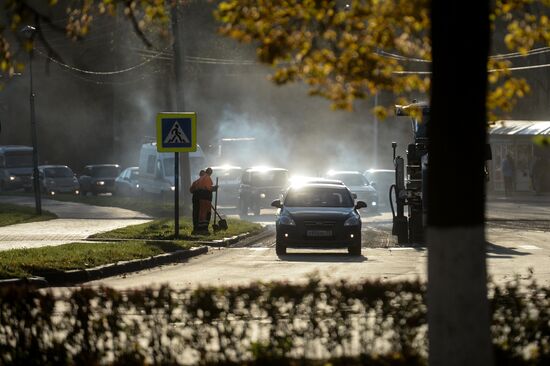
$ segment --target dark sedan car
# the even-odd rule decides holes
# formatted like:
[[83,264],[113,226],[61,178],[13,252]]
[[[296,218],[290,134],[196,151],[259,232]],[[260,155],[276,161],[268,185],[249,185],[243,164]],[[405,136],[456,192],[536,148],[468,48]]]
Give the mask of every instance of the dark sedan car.
[[112,193],[114,190],[116,177],[119,175],[121,170],[119,165],[115,164],[98,164],[96,165],[87,165],[84,169],[82,174],[79,178],[79,181],[81,190],[81,194],[85,196],[89,192],[95,195],[101,193]]
[[262,208],[268,208],[273,199],[280,198],[281,195],[288,186],[289,179],[287,170],[280,168],[254,167],[245,170],[242,175],[239,191],[239,213],[241,217],[246,217],[250,210],[256,215],[260,215]]
[[354,206],[354,200],[352,194],[346,186],[338,184],[307,183],[290,186],[282,200],[276,200],[272,202],[272,206],[279,208],[276,223],[276,255],[285,255],[287,248],[347,248],[350,254],[356,256],[361,255],[361,218],[358,210],[367,206],[365,202],[359,200]]

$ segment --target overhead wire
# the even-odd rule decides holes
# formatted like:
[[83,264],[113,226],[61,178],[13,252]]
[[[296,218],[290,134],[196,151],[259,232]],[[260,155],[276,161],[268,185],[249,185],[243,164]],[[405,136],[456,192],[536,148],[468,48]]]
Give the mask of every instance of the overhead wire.
[[[542,47],[536,49],[530,50],[524,53],[520,52],[514,52],[510,53],[500,54],[489,56],[489,58],[497,60],[506,59],[525,57],[533,55],[537,55],[546,53],[550,52],[550,47]],[[383,50],[379,50],[375,52],[382,56],[398,60],[414,62],[431,63],[431,60],[410,57],[388,52]]]
[[[112,71],[94,71],[81,69],[64,63],[44,53],[38,49],[36,49],[42,56],[63,67],[73,71],[85,74],[106,76],[107,75],[116,75],[132,71],[144,66],[156,59],[167,60],[171,60],[173,57],[171,52],[165,52],[173,45],[169,45],[162,50],[158,51],[145,50],[141,49],[135,50],[145,58],[143,62],[124,69]],[[254,65],[258,62],[250,60],[241,60],[195,56],[183,56],[186,62],[203,64],[222,65]],[[421,59],[408,57],[380,50],[376,53],[383,56],[405,61],[409,61],[429,63],[432,61]],[[491,69],[487,72],[510,71],[515,71],[526,70],[550,67],[550,64],[542,64],[540,65],[520,66],[507,68]],[[402,75],[416,74],[419,75],[429,75],[432,71],[411,71],[405,70],[403,71],[394,71],[393,74]],[[502,59],[506,57],[520,57],[525,55],[516,51],[515,53],[503,54],[496,55],[491,57]],[[529,54],[538,54],[550,52],[550,47],[544,47],[531,50]]]
[[[512,67],[504,69],[505,68],[493,69],[489,69],[488,72],[493,73],[491,72],[510,71],[516,71],[534,69],[542,68],[546,68],[550,67],[550,64],[542,64],[538,65],[524,66],[516,67]],[[433,73],[430,71],[394,71],[391,73],[401,75],[416,74],[420,75],[429,74]]]
[[[184,56],[185,61],[193,63],[211,64],[230,65],[257,65],[258,63],[252,60],[241,60],[233,59],[219,58],[196,56]],[[148,57],[148,54],[151,54],[152,51],[140,49],[132,49],[135,51]],[[164,52],[161,59],[172,59],[173,55],[171,52]]]
[[[142,62],[133,66],[123,69],[112,71],[94,71],[81,69],[71,65],[62,62],[44,53],[40,49],[35,49],[40,55],[61,66],[67,69],[77,72],[85,74],[96,75],[103,75],[101,76],[110,75],[114,75],[121,74],[135,70],[144,66],[148,64],[154,60],[162,55],[163,51],[158,52],[156,55],[153,55]],[[170,47],[169,45],[166,49]]]

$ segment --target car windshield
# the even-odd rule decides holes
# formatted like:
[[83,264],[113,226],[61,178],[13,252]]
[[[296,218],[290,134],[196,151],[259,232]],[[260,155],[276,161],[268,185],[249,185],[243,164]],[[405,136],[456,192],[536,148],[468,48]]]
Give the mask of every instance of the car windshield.
[[51,178],[68,178],[73,177],[73,172],[67,167],[57,167],[53,168],[47,168],[44,170],[45,174],[46,177]]
[[284,203],[285,206],[292,207],[353,207],[354,202],[348,190],[344,188],[326,187],[304,187],[292,188],[287,194]]
[[97,167],[93,167],[92,172],[92,176],[95,177],[113,177],[113,178],[118,176],[120,172],[119,168],[112,166],[99,166]]
[[130,172],[130,179],[137,179],[139,176],[139,170],[137,169],[132,169]]
[[251,184],[258,187],[279,186],[286,186],[288,179],[288,175],[287,171],[279,170],[281,171],[256,171],[251,173]]
[[30,167],[32,167],[33,163],[32,158],[32,152],[28,151],[30,152],[10,153],[5,155],[5,165],[7,168]]
[[346,186],[358,186],[369,185],[368,181],[363,175],[359,174],[335,174],[330,176],[331,179],[341,180]]

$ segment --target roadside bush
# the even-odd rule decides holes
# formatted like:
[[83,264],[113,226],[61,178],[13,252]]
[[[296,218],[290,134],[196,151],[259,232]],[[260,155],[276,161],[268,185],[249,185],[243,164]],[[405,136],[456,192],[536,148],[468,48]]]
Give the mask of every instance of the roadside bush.
[[[206,287],[193,290],[174,290],[166,286],[121,292],[108,288],[84,288],[68,291],[37,290],[13,287],[0,289],[0,365],[93,365],[102,364],[125,365],[162,365],[185,364],[220,365],[426,365],[427,359],[425,284],[418,282],[401,282],[323,283],[316,277],[303,284],[276,283],[227,288]],[[550,311],[548,289],[532,283],[525,289],[516,281],[502,287],[491,287],[493,319],[492,329],[498,365],[547,365],[550,353]]]

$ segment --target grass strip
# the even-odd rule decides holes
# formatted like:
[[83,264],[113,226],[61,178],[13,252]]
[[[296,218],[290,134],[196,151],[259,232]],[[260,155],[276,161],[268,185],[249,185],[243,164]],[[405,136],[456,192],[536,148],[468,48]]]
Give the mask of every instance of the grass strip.
[[72,243],[63,245],[26,249],[15,249],[0,252],[0,279],[21,278],[33,276],[42,276],[47,273],[79,269],[85,269],[118,262],[136,259],[142,259],[165,253],[170,253],[178,250],[187,249],[198,245],[192,242],[180,241],[156,241],[129,241],[110,243]]
[[[143,224],[129,226],[111,231],[92,235],[91,238],[106,239],[117,239],[164,240],[174,240],[174,220],[166,218],[156,220]],[[227,219],[228,226],[228,230],[224,231],[213,232],[211,227],[209,235],[192,235],[192,222],[189,218],[185,217],[180,219],[180,235],[179,239],[194,240],[216,240],[237,235],[248,232],[252,234],[259,233],[262,229],[262,225],[242,220],[234,219]]]
[[11,204],[4,203],[0,203],[0,226],[6,226],[15,224],[33,222],[50,220],[58,217],[50,212],[42,210],[42,215],[36,215],[34,207],[29,207]]

